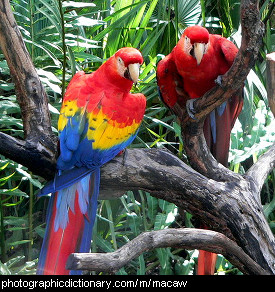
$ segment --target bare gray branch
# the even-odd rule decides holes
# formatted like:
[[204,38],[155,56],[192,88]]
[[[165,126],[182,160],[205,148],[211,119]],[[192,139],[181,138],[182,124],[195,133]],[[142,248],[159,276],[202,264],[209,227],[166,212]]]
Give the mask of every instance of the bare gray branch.
[[208,251],[215,252],[222,254],[235,264],[246,274],[248,266],[251,274],[253,270],[253,274],[264,275],[269,273],[264,270],[245,253],[243,251],[236,243],[226,237],[222,234],[208,230],[183,228],[185,229],[169,229],[147,232],[141,234],[133,240],[114,252],[108,253],[75,253],[70,255],[67,262],[67,269],[71,269],[99,271],[114,273],[127,264],[133,259],[145,252],[157,248],[171,247],[189,249],[204,249]]

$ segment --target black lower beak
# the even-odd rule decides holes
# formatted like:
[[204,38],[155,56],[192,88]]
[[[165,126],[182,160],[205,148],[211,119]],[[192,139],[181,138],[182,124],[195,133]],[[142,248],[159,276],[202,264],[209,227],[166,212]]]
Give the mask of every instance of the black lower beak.
[[132,81],[130,73],[128,68],[127,68],[124,73],[124,77],[127,79],[131,80]]

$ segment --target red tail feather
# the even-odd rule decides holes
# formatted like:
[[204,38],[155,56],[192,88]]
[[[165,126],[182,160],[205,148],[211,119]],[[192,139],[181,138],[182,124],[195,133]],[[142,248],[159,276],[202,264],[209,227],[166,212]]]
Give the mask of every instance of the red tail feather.
[[200,275],[213,275],[215,271],[215,268],[216,264],[217,254],[202,250],[200,250],[199,253],[198,261],[198,265],[197,274]]
[[48,247],[47,256],[45,261],[44,272],[45,275],[68,275],[70,271],[65,269],[66,263],[68,257],[71,253],[75,252],[76,248],[79,244],[78,242],[84,227],[84,217],[80,210],[78,200],[78,196],[76,193],[76,197],[74,207],[74,213],[69,209],[69,220],[68,224],[64,230],[60,227],[55,233],[54,228],[54,220],[56,212],[56,195],[53,204],[53,215],[51,218],[49,230],[47,237],[48,239]]

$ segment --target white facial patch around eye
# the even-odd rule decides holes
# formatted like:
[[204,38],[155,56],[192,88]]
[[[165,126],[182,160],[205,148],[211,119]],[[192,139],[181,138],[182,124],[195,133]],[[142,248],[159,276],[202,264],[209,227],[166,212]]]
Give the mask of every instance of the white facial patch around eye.
[[209,42],[205,45],[204,54],[207,52],[209,45],[210,41],[207,41]]
[[120,76],[124,77],[124,72],[125,74],[126,68],[124,62],[119,56],[117,59],[117,69]]
[[190,39],[186,36],[185,35],[184,50],[187,54],[191,55],[190,53],[193,48],[192,43],[191,45]]

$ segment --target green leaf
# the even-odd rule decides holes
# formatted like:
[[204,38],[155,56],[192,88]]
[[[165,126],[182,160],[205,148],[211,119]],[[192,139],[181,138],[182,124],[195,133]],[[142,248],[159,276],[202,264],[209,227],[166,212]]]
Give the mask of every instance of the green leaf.
[[147,213],[148,218],[152,221],[154,221],[156,215],[158,211],[158,199],[153,197],[148,193],[146,193],[147,202],[148,206]]
[[10,270],[9,269],[6,264],[3,264],[0,260],[0,275],[10,275],[12,274]]
[[26,197],[27,199],[28,195],[27,194],[19,189],[18,188],[19,186],[16,187],[11,189],[0,189],[0,194],[9,194],[13,196]]
[[8,162],[2,166],[0,166],[0,171],[4,170],[9,164],[9,162]]
[[94,239],[96,243],[96,245],[100,248],[105,252],[113,252],[114,250],[114,249],[111,243],[102,238],[98,233],[95,236],[94,234]]
[[13,83],[9,83],[1,81],[0,82],[0,89],[4,90],[5,91],[10,91],[14,89],[14,85]]
[[22,177],[24,177],[30,181],[33,185],[41,189],[42,187],[42,185],[39,180],[35,179],[33,179],[31,175],[26,171],[21,168],[22,167],[17,167],[16,170],[24,176]]
[[8,243],[8,246],[12,246],[11,247],[19,245],[24,244],[31,242],[31,240],[18,240],[20,241],[16,241],[14,242]]
[[156,249],[158,257],[161,266],[160,275],[172,275],[173,273],[171,267],[171,261],[170,248],[158,248]]

